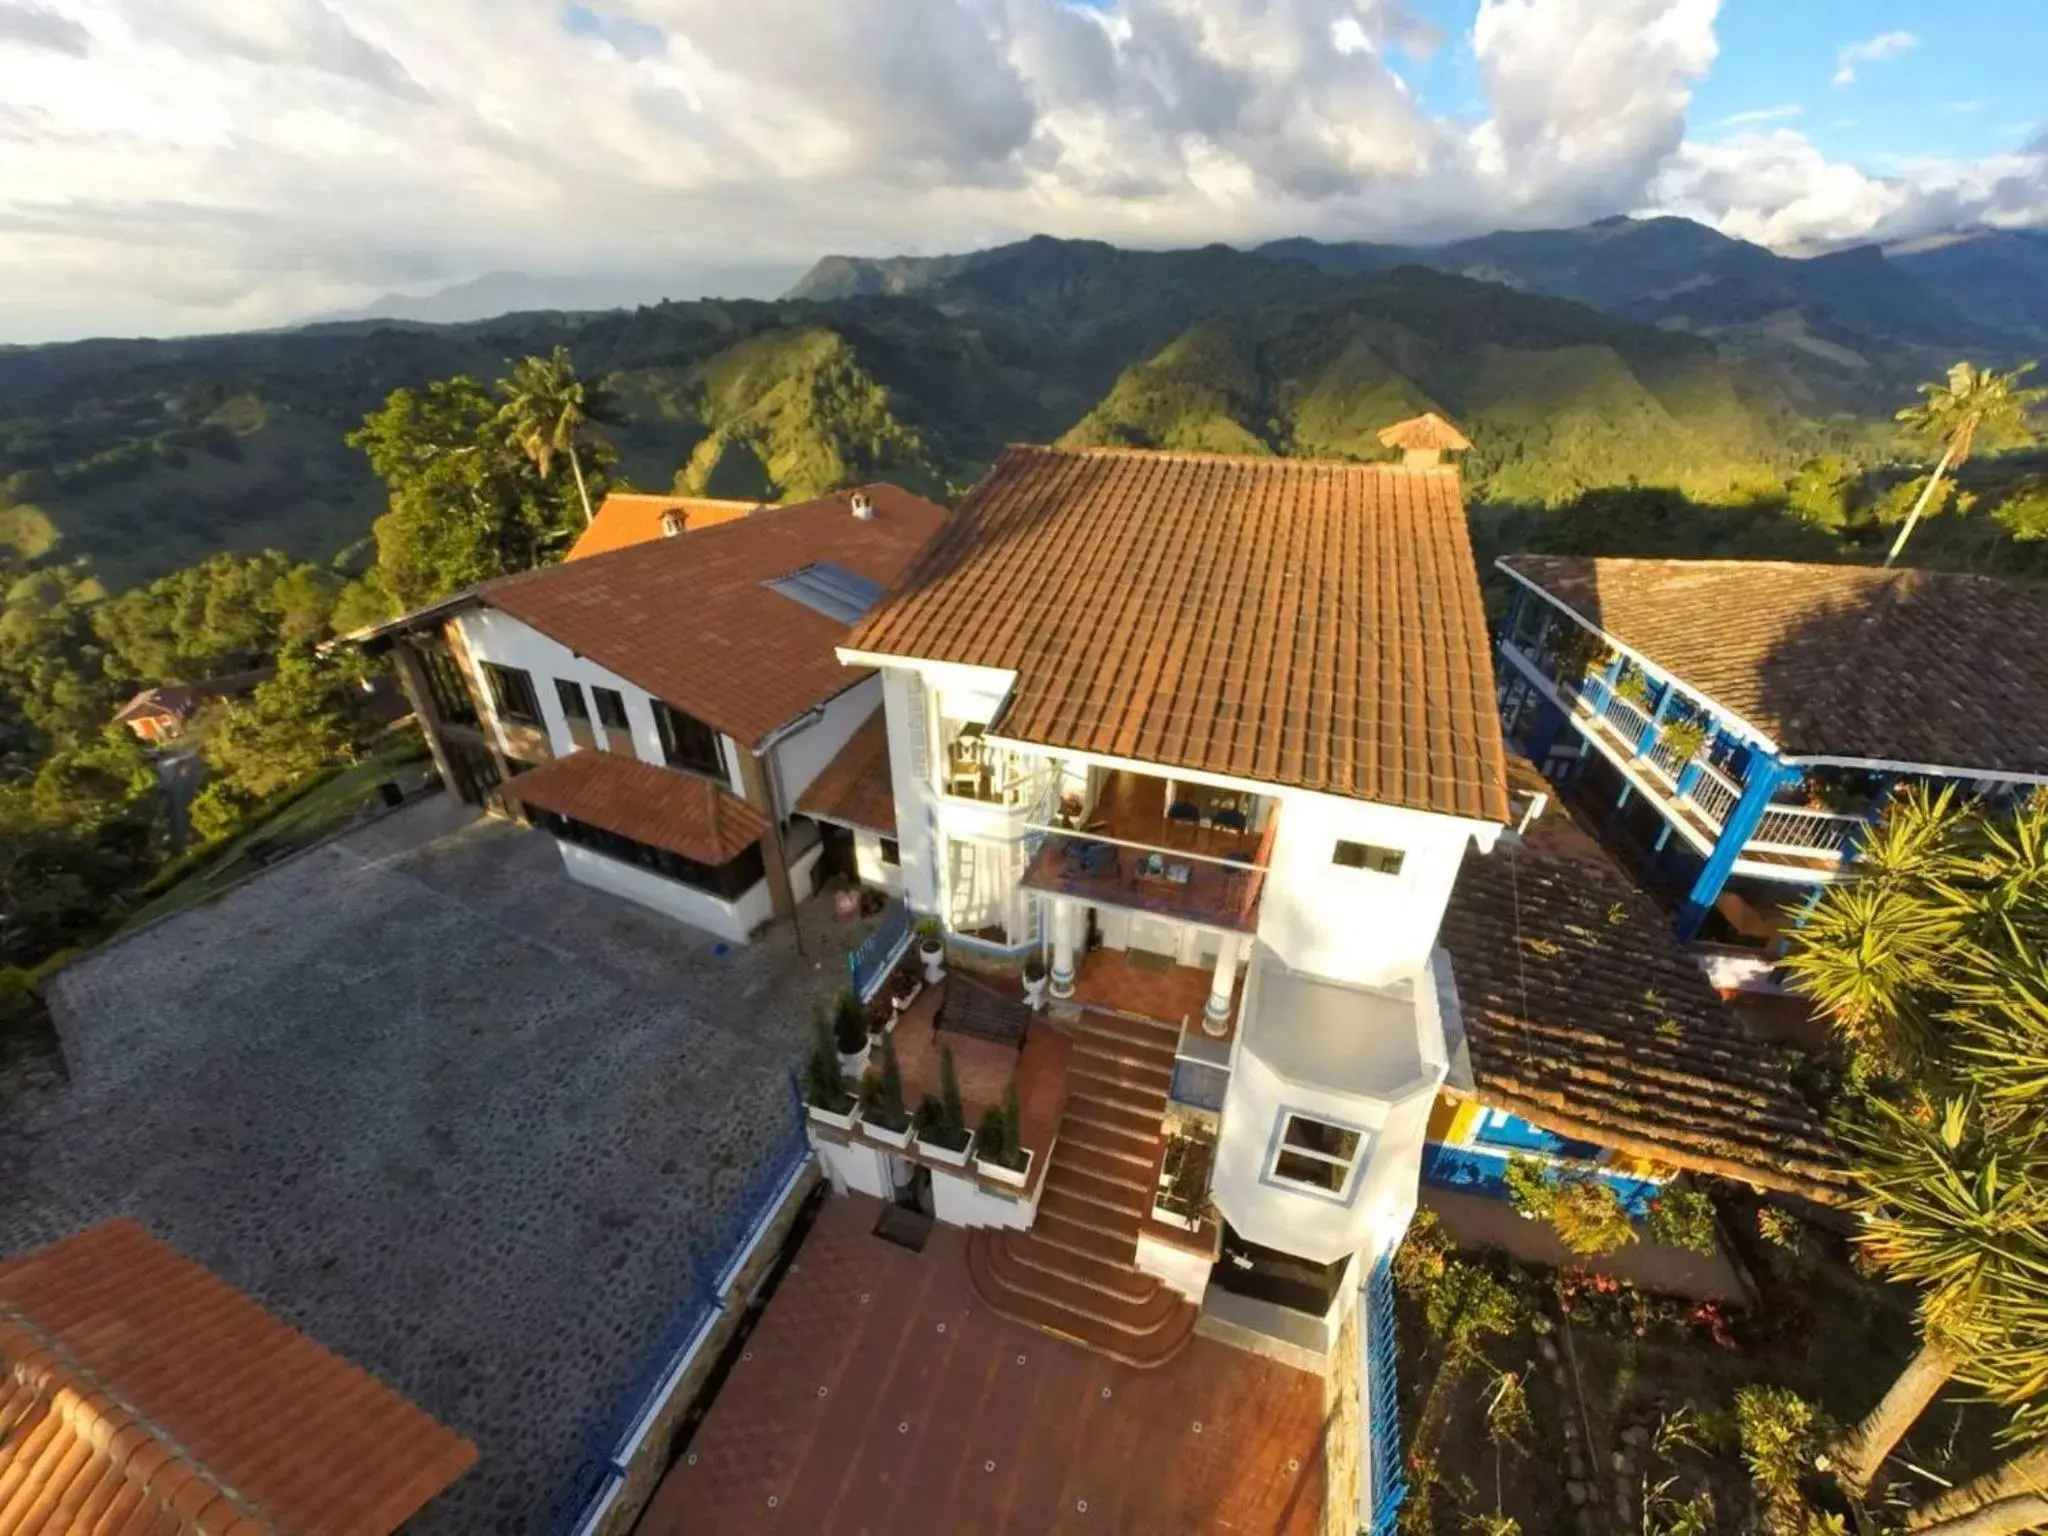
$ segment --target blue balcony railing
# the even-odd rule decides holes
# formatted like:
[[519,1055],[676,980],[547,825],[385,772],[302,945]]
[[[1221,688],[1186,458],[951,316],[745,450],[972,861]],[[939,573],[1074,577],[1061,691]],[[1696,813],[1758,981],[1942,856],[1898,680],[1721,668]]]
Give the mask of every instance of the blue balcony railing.
[[1389,1256],[1382,1255],[1369,1271],[1363,1305],[1366,1386],[1369,1507],[1368,1536],[1393,1536],[1407,1491],[1398,1390],[1396,1312]]
[[905,903],[893,900],[885,909],[878,924],[847,957],[849,983],[863,1002],[870,1000],[908,947],[911,930],[911,917]]

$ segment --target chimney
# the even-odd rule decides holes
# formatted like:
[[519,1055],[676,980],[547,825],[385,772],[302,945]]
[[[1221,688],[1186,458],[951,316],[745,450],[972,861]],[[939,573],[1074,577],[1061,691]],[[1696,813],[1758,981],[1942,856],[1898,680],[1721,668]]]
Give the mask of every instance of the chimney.
[[664,538],[671,538],[681,535],[686,530],[686,522],[682,513],[676,510],[668,510],[663,513],[660,522],[661,533]]
[[1470,448],[1470,442],[1448,422],[1433,412],[1399,423],[1382,430],[1378,435],[1382,444],[1402,450],[1403,467],[1425,469],[1441,467],[1444,451],[1462,451]]
[[865,491],[855,490],[850,497],[850,507],[854,518],[862,520],[872,520],[875,515],[875,508],[872,499]]

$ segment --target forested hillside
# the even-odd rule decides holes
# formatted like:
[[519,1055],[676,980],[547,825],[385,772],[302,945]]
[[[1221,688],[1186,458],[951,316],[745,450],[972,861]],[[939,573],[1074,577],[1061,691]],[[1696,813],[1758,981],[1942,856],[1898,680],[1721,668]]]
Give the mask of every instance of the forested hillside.
[[[2014,299],[2011,280],[1968,315],[1875,251],[1795,264],[1679,221],[1613,221],[1584,230],[1494,237],[1431,253],[1290,241],[1269,249],[1142,252],[1043,238],[958,258],[824,262],[784,301],[669,303],[629,312],[523,314],[456,326],[352,323],[257,335],[0,349],[0,1016],[17,967],[103,928],[177,869],[147,762],[109,715],[131,690],[277,660],[278,676],[247,700],[208,706],[195,729],[211,775],[191,813],[197,836],[230,836],[329,764],[371,744],[351,662],[315,655],[313,643],[496,574],[558,559],[607,485],[786,500],[877,477],[948,498],[970,484],[1006,441],[1114,443],[1226,452],[1380,458],[1379,428],[1426,409],[1446,414],[1474,439],[1463,468],[1481,559],[1508,548],[1874,560],[1916,503],[1934,454],[1891,416],[1959,356],[2010,368],[2013,333],[1986,334],[1980,315]],[[2048,574],[2048,465],[1987,439],[1915,537],[1910,559],[1977,569]],[[538,380],[578,391],[589,410],[573,472],[519,417]],[[1935,259],[1960,272],[2025,273],[2033,245],[1986,241]]]

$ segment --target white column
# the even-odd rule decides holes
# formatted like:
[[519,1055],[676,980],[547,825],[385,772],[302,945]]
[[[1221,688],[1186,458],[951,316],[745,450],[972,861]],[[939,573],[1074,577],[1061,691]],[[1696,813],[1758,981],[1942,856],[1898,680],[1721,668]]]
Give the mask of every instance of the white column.
[[1237,966],[1243,943],[1241,936],[1231,933],[1220,940],[1215,962],[1210,992],[1204,1008],[1204,1030],[1212,1036],[1220,1037],[1227,1034]]
[[1078,903],[1063,897],[1053,899],[1051,914],[1053,954],[1050,975],[1050,993],[1054,998],[1067,999],[1074,995],[1075,966],[1074,934],[1077,925]]

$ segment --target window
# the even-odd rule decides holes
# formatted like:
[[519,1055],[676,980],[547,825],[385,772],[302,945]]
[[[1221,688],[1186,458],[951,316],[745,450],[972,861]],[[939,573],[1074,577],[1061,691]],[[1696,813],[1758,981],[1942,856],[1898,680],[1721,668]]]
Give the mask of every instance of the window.
[[1403,867],[1404,855],[1402,851],[1346,840],[1338,840],[1333,853],[1333,863],[1339,866],[1365,870],[1388,875],[1399,875]]
[[758,841],[723,865],[710,865],[553,812],[539,812],[534,819],[555,837],[585,848],[617,862],[634,866],[728,901],[737,901],[765,877],[765,865]]
[[572,723],[580,721],[587,726],[591,718],[582,687],[576,682],[556,678],[555,686],[564,717]]
[[592,686],[598,721],[608,730],[627,731],[629,727],[623,696],[616,690],[604,687]]
[[881,838],[880,843],[880,859],[882,864],[889,867],[900,867],[900,850],[898,840],[890,838]]
[[1366,1138],[1363,1132],[1290,1113],[1286,1115],[1282,1135],[1276,1147],[1270,1176],[1277,1181],[1302,1186],[1323,1194],[1348,1198],[1356,1161]]
[[481,665],[497,712],[506,721],[537,727],[543,722],[531,675],[527,670],[485,662]]
[[717,733],[701,721],[659,700],[653,700],[652,706],[666,762],[671,766],[721,778],[725,776],[724,762]]
[[425,681],[435,709],[444,723],[473,725],[477,723],[475,704],[468,686],[442,641],[435,639],[421,642],[418,649]]

